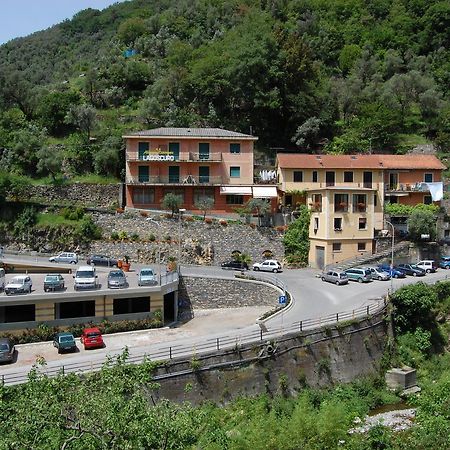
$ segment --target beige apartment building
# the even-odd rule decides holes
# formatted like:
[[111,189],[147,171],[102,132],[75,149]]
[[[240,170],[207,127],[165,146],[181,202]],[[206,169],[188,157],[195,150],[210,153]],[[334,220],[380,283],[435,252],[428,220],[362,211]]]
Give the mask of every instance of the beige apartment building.
[[278,154],[277,159],[277,173],[282,205],[294,209],[299,204],[307,204],[311,210],[309,263],[311,267],[321,268],[360,255],[374,252],[374,238],[379,231],[386,228],[384,220],[384,202],[412,204],[433,202],[430,190],[441,182],[444,166],[434,155],[330,155]]

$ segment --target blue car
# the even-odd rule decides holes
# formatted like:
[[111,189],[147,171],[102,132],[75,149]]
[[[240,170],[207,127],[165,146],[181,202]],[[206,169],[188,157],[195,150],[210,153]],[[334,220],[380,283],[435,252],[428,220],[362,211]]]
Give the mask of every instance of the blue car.
[[450,269],[450,256],[442,256],[441,260],[440,261],[439,266],[444,269]]
[[406,274],[402,272],[395,268],[391,269],[390,265],[388,264],[380,264],[382,265],[377,266],[382,270],[389,273],[389,275],[393,278],[405,278],[406,276]]

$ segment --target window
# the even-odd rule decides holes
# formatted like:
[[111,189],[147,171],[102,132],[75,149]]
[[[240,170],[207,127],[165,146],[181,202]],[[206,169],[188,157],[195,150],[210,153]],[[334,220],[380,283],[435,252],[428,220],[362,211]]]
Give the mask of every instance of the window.
[[142,205],[147,204],[153,204],[154,202],[154,189],[152,188],[141,188],[135,187],[132,191],[132,198],[133,204],[138,204]]
[[335,184],[335,172],[326,172],[326,186],[334,186]]
[[311,208],[313,211],[320,212],[322,211],[322,195],[320,194],[313,194],[312,197],[312,208]]
[[314,219],[314,233],[317,233],[319,226],[319,219],[320,218],[316,217]]
[[335,252],[340,252],[341,250],[341,244],[340,242],[336,242],[332,244],[332,251]]
[[424,195],[423,203],[427,205],[433,204],[432,203],[432,197],[429,195]]
[[334,230],[337,231],[342,231],[342,218],[334,218]]
[[365,230],[367,227],[367,219],[365,218],[359,218],[359,225],[358,223],[359,230]]
[[334,197],[335,208],[335,212],[347,212],[348,210],[348,194],[335,194]]
[[353,181],[353,172],[349,171],[345,171],[344,174],[344,182],[352,183]]
[[173,143],[169,143],[169,153],[173,154],[174,160],[179,160],[180,145],[179,143],[175,143],[171,142]]
[[149,143],[147,142],[138,142],[138,158],[139,160],[143,160],[144,158],[144,153],[149,151]]
[[374,197],[374,205],[376,208],[378,201],[377,192],[376,194],[375,192]]
[[233,154],[240,154],[241,152],[240,143],[230,143],[230,153]]
[[242,205],[244,202],[244,197],[241,195],[226,195],[226,204],[229,205]]
[[149,166],[138,166],[138,181],[141,182],[149,182]]
[[429,183],[433,182],[433,173],[425,173],[424,176],[424,182]]
[[366,251],[366,243],[364,242],[358,242],[357,247],[359,252],[362,251]]
[[194,188],[194,192],[193,196],[194,204],[196,204],[201,200],[207,198],[211,198],[209,199],[215,200],[214,192],[214,188]]
[[367,198],[365,194],[353,194],[353,212],[366,212],[367,206]]
[[363,186],[366,188],[372,188],[372,172],[363,172]]
[[231,166],[230,169],[230,177],[233,178],[240,178],[240,167],[238,166]]
[[210,158],[210,147],[209,143],[199,143],[199,160],[209,160]]
[[168,170],[169,180],[168,178],[169,183],[179,183],[180,179],[180,167],[178,166],[169,166]]
[[313,171],[312,174],[312,182],[318,182],[318,173],[317,171]]
[[209,183],[210,179],[210,170],[209,166],[199,166],[199,183]]
[[296,182],[303,182],[303,172],[301,171],[294,171],[293,174],[293,181]]

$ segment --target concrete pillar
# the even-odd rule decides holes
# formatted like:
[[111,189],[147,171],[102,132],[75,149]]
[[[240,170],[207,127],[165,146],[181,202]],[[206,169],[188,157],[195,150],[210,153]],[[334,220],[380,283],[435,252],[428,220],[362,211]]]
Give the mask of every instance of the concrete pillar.
[[110,296],[104,296],[102,297],[96,298],[95,303],[95,317],[101,317],[105,318],[113,315],[113,298]]
[[162,293],[160,292],[156,292],[158,293],[152,294],[151,298],[149,298],[150,302],[150,312],[152,313],[156,311],[161,311],[162,319],[163,323],[164,321],[164,297]]
[[50,302],[45,302],[47,303],[39,303],[35,305],[35,321],[37,322],[41,322],[50,321],[55,319],[55,304]]

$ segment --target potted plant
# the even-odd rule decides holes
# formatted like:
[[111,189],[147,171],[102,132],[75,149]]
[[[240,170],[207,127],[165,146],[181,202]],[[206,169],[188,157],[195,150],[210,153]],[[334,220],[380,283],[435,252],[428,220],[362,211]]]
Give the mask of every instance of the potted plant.
[[177,267],[176,257],[170,257],[168,258],[167,271],[170,272],[175,271]]
[[366,208],[366,204],[364,203],[358,203],[357,206],[359,210],[360,211],[364,211]]
[[130,268],[129,256],[125,255],[121,265],[124,272],[129,272]]

